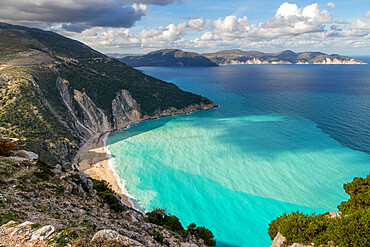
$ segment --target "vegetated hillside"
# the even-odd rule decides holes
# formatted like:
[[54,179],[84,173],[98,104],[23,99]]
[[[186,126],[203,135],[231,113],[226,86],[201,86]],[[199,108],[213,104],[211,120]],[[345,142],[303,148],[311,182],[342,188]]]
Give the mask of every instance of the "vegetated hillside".
[[[350,196],[349,200],[341,203],[338,207],[340,213],[335,215],[329,213],[317,215],[307,215],[298,212],[287,215],[285,213],[270,223],[268,232],[272,240],[280,233],[285,238],[286,246],[295,243],[309,244],[313,243],[317,246],[339,246],[343,247],[350,246],[370,246],[370,174],[365,178],[355,177],[352,182],[348,183],[343,186],[346,193]],[[271,245],[275,247],[281,245]]]
[[42,159],[53,163],[70,161],[76,150],[82,142],[95,135],[117,129],[122,129],[131,123],[164,115],[179,114],[201,109],[209,109],[215,107],[214,103],[207,98],[180,90],[176,85],[159,80],[144,74],[117,60],[109,58],[83,44],[52,32],[48,32],[38,29],[0,23],[0,138],[6,139],[11,138],[18,141],[18,147],[33,151],[39,154]]
[[157,210],[143,214],[121,204],[119,199],[105,182],[87,178],[83,173],[77,170],[71,170],[71,166],[65,165],[56,167],[40,160],[33,160],[27,157],[27,152],[20,151],[9,157],[1,156],[10,152],[4,152],[4,145],[0,145],[0,224],[1,228],[0,241],[0,246],[70,246],[93,247],[113,246],[117,247],[130,246],[151,246],[155,247],[166,246],[198,246],[203,247],[216,245],[212,232],[203,227],[196,227],[194,223],[185,230],[176,216],[167,214],[162,210]]
[[162,50],[151,52],[145,55],[135,56],[130,56],[120,59],[122,61],[133,67],[168,67],[210,67],[218,65],[207,58],[197,53],[191,52],[186,52],[181,50],[175,49],[166,49]]
[[236,49],[230,50],[224,50],[213,53],[206,53],[202,55],[208,58],[214,62],[218,64],[364,64],[364,62],[348,57],[335,54],[330,55],[319,52],[306,52],[296,53],[292,51],[288,50],[275,53],[265,53],[257,51],[244,51]]

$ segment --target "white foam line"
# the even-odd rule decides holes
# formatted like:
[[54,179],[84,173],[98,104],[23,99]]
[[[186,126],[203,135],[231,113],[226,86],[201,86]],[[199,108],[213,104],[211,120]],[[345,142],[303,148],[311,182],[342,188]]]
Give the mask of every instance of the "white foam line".
[[103,140],[104,146],[104,151],[106,152],[106,156],[108,161],[108,169],[111,170],[116,180],[118,185],[122,192],[128,199],[128,200],[134,209],[138,211],[143,212],[142,206],[140,204],[133,196],[129,194],[129,193],[125,187],[126,183],[126,180],[122,179],[119,175],[118,176],[116,163],[114,158],[111,154],[108,147],[107,142],[110,132],[109,132],[104,136]]

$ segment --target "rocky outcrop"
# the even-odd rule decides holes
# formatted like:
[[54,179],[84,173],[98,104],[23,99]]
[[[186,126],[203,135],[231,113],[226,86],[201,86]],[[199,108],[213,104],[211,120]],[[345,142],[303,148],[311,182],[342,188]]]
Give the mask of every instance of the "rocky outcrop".
[[111,241],[118,242],[124,245],[125,246],[140,247],[144,246],[142,244],[137,241],[131,239],[125,236],[120,235],[118,232],[111,230],[101,230],[94,235],[91,241],[92,242],[101,240],[106,241]]
[[114,129],[123,129],[128,126],[128,125],[139,121],[141,118],[140,108],[135,99],[133,99],[127,90],[122,90],[117,93],[117,94],[115,98],[112,102],[112,110],[114,125]]
[[74,90],[74,99],[78,104],[81,110],[83,116],[82,119],[84,126],[89,129],[92,133],[103,133],[111,130],[111,124],[110,124],[106,115],[102,109],[98,108],[88,95],[84,92],[83,93],[77,90]]
[[14,221],[10,221],[6,224],[1,226],[0,243],[4,246],[48,246],[48,241],[55,232],[55,227],[50,225],[42,227],[39,229],[36,228],[34,223],[29,221],[24,222],[20,224]]
[[38,159],[38,155],[33,152],[24,150],[20,150],[15,152],[15,156],[16,156],[29,159],[30,160],[34,160]]
[[56,81],[56,85],[59,91],[60,95],[63,100],[64,103],[67,108],[72,120],[75,133],[83,139],[87,139],[92,138],[93,134],[84,124],[80,122],[79,118],[77,116],[77,112],[74,108],[74,99],[73,94],[68,81],[58,77]]
[[[3,203],[2,215],[7,215],[21,222],[11,221],[0,227],[0,246],[51,246],[59,241],[65,241],[65,246],[74,246],[77,240],[81,242],[76,246],[116,246],[116,242],[121,246],[147,246],[158,247],[162,246],[205,247],[204,241],[189,234],[184,238],[178,233],[170,231],[165,228],[148,222],[147,216],[130,208],[126,208],[122,211],[115,211],[103,200],[104,196],[97,193],[92,186],[91,181],[85,174],[79,171],[62,171],[46,164],[24,158],[19,160],[1,157],[0,165],[3,170],[11,171],[10,175],[0,174],[0,181],[10,186],[0,186],[0,199]],[[155,232],[164,237],[161,241],[153,238]],[[20,173],[25,179],[18,179]],[[41,172],[44,176],[39,176]],[[4,218],[0,219],[4,222]]]
[[55,231],[55,227],[50,225],[47,225],[43,227],[34,232],[31,236],[31,241],[43,240],[49,238]]
[[[112,102],[112,118],[108,117],[107,113],[100,109],[86,93],[71,88],[68,81],[59,77],[56,82],[59,91],[64,103],[68,109],[69,112],[74,123],[74,131],[80,136],[82,136],[85,141],[96,135],[115,130],[124,130],[127,126],[140,121],[158,118],[162,116],[185,114],[199,110],[211,109],[217,106],[213,103],[209,104],[194,104],[182,109],[171,108],[158,112],[152,116],[144,115],[143,117],[140,111],[140,106],[127,90],[123,89],[117,92],[115,97]],[[78,105],[79,111],[77,109],[76,104]]]
[[304,245],[300,243],[296,243],[290,244],[292,245],[287,244],[286,238],[279,232],[278,233],[274,239],[270,247],[311,247],[314,245]]
[[286,243],[286,239],[279,231],[278,233],[274,239],[271,245],[269,246],[272,247],[283,247],[287,246]]

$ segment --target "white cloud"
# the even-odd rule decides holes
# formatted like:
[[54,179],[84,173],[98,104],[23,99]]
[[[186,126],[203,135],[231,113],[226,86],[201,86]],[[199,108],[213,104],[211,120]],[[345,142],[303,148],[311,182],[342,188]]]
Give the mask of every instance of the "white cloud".
[[369,10],[366,15],[367,18],[370,18],[370,10]]
[[193,18],[175,25],[160,26],[154,29],[145,29],[136,33],[127,28],[95,28],[86,30],[76,37],[83,42],[99,50],[106,52],[142,53],[156,49],[165,48],[176,48],[192,50],[205,51],[234,48],[270,50],[294,49],[307,50],[329,49],[334,50],[340,47],[351,47],[355,49],[370,47],[370,24],[368,19],[364,18],[349,22],[343,20],[334,22],[328,11],[320,9],[319,4],[312,4],[300,8],[295,4],[283,3],[277,10],[275,15],[270,19],[256,25],[251,23],[247,17],[238,17],[234,15],[219,18],[211,22],[202,18]]
[[219,35],[222,39],[241,37],[253,39],[260,38],[270,38],[284,36],[296,35],[305,33],[322,31],[324,28],[324,24],[329,23],[332,21],[329,13],[325,10],[320,11],[318,4],[309,5],[303,8],[299,8],[296,4],[283,3],[278,9],[274,18],[259,24],[259,26],[249,25],[247,17],[238,18],[235,16],[229,16],[217,19],[213,24],[213,32]]
[[97,0],[65,0],[61,1],[47,0],[18,0],[14,1],[4,0],[0,0],[0,21],[25,24],[30,23],[37,25],[55,26],[59,24],[61,28],[67,31],[80,32],[86,29],[98,26],[103,27],[131,27],[147,13],[147,5],[140,3],[134,3],[131,5],[122,4],[121,0],[107,0],[103,1]]
[[206,21],[202,18],[193,18],[188,21],[179,23],[178,25],[171,24],[165,27],[160,26],[156,29],[147,30],[145,29],[138,33],[133,33],[128,29],[109,29],[102,32],[99,30],[93,31],[87,30],[81,34],[79,39],[83,42],[94,47],[103,47],[106,49],[110,49],[119,46],[125,45],[129,46],[152,47],[172,46],[182,38],[186,32],[202,31],[209,25],[209,21]]
[[335,3],[331,2],[330,2],[326,5],[329,7],[334,9],[336,7]]

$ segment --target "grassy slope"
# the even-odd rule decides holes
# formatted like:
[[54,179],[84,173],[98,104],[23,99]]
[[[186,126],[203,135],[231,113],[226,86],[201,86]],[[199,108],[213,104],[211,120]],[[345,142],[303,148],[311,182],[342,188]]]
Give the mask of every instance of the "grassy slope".
[[[54,156],[50,154],[46,145],[56,140],[66,140],[70,143],[76,142],[76,137],[67,126],[69,121],[60,121],[68,119],[68,114],[64,107],[63,103],[59,97],[55,97],[55,81],[58,75],[55,70],[36,68],[7,68],[0,72],[7,74],[9,80],[7,84],[0,83],[0,120],[1,124],[0,131],[0,136],[20,139],[18,146],[25,149],[31,150],[39,154],[45,160],[54,163],[58,162]],[[33,82],[33,80],[39,83],[43,97]]]

